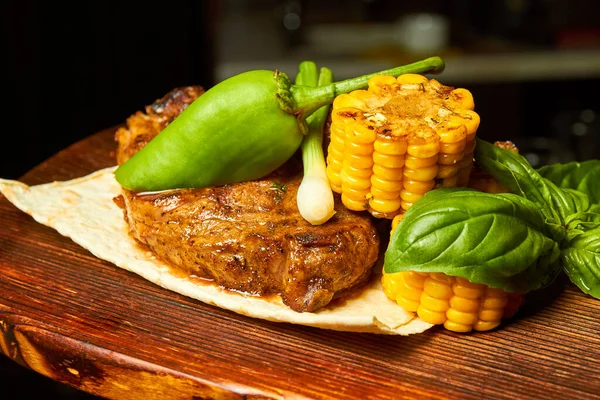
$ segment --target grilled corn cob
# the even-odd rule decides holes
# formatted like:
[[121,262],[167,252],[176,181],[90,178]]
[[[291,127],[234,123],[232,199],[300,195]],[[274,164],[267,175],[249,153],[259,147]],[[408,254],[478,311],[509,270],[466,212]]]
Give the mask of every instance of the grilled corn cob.
[[[509,318],[517,312],[522,302],[523,297],[521,293],[509,293],[499,289],[491,288],[485,285],[473,283],[463,278],[449,276],[442,273],[424,273],[412,271],[407,271],[387,274],[383,272],[382,283],[383,289],[387,297],[395,301],[407,311],[416,312],[419,317],[430,324],[443,324],[446,329],[457,332],[484,331],[496,328],[503,318]],[[396,228],[402,218],[402,213],[392,220],[392,231]]]
[[368,90],[360,90],[338,96],[333,104],[327,162],[327,173],[333,190],[341,194],[342,201],[347,208],[357,211],[368,210],[376,217],[392,218],[406,210],[429,190],[441,186],[467,186],[472,166],[476,132],[479,125],[479,116],[473,111],[474,103],[471,93],[464,89],[455,89],[415,74],[406,74],[395,78],[391,76],[375,76],[369,80]]

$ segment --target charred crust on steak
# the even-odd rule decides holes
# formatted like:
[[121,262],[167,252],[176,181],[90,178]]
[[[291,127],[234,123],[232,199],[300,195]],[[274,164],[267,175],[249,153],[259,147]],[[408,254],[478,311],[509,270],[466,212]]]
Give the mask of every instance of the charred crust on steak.
[[[314,227],[304,220],[297,209],[296,196],[301,177],[302,167],[297,158],[293,158],[281,168],[263,179],[211,188],[175,190],[147,193],[137,193],[123,189],[122,194],[114,200],[123,210],[132,235],[144,249],[148,249],[182,275],[209,281],[229,290],[266,297],[279,295],[287,306],[298,312],[313,311],[326,306],[334,299],[355,289],[368,281],[379,254],[379,237],[371,216],[365,213],[356,213],[346,209],[336,194],[335,216],[324,225]],[[117,132],[117,159],[120,165],[140,149],[203,92],[200,87],[176,89],[146,108],[146,113],[138,112],[127,120],[127,126]]]

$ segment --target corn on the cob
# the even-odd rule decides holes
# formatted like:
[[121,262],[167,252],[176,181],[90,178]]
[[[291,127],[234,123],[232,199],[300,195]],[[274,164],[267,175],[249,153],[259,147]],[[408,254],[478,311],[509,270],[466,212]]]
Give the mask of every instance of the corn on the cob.
[[479,116],[473,111],[474,103],[471,93],[464,89],[454,89],[416,74],[406,74],[395,78],[391,76],[375,76],[368,81],[369,90],[360,90],[338,96],[333,103],[332,119],[327,161],[327,172],[334,192],[341,193],[344,206],[356,211],[367,210],[377,217],[392,218],[406,210],[429,190],[439,186],[467,186],[473,161],[476,133],[479,123]]
[[[485,285],[473,283],[463,278],[449,276],[442,273],[423,273],[411,271],[386,274],[384,270],[382,278],[382,286],[387,297],[395,301],[407,311],[416,312],[419,317],[430,324],[443,324],[446,329],[457,332],[468,332],[472,330],[483,331],[494,329],[499,325],[502,319],[512,317],[518,310],[522,302],[523,297],[522,293],[510,293],[499,289],[491,288]],[[402,213],[392,219],[392,233],[403,218]]]
[[485,285],[472,283],[463,278],[450,276],[440,273],[423,273],[410,271],[382,275],[382,285],[387,297],[395,301],[407,311],[416,312],[421,319],[432,324],[443,324],[446,329],[457,332],[468,332],[472,330],[483,331],[490,330],[498,326],[503,318],[508,318],[515,314],[522,301],[522,293],[509,293],[499,289],[491,288]]

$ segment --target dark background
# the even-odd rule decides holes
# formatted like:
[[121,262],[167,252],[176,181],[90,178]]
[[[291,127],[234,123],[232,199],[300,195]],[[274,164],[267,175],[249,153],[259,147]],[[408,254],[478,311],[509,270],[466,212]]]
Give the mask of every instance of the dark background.
[[[443,16],[449,25],[447,44],[434,52],[446,58],[447,71],[437,79],[448,85],[467,87],[473,93],[482,122],[479,135],[489,140],[514,140],[533,165],[600,157],[600,45],[599,2],[592,0],[436,0],[405,1],[385,0],[228,0],[155,2],[151,1],[8,1],[0,2],[3,100],[1,178],[16,178],[61,149],[97,131],[123,122],[127,117],[177,86],[197,84],[209,87],[235,73],[254,68],[280,68],[293,76],[298,62],[307,58],[332,68],[337,80],[354,74],[371,72],[433,55],[408,49],[393,33],[402,17],[425,12]],[[80,398],[89,397],[25,370],[0,355],[0,393],[19,393],[19,397]]]

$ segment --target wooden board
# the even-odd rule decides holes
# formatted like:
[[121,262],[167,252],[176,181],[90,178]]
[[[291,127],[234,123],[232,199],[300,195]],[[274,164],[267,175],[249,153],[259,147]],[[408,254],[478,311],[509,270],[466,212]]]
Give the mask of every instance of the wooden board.
[[[344,333],[251,319],[174,294],[97,258],[53,230],[39,224],[0,197],[0,348],[9,358],[55,380],[103,397],[123,399],[178,399],[182,398],[247,399],[255,398],[434,399],[600,399],[600,301],[585,295],[564,279],[558,280],[552,287],[529,296],[519,315],[498,330],[486,333],[454,334],[439,328],[408,337]],[[21,179],[29,185],[74,178],[116,163],[110,154],[114,149],[113,130],[106,130],[79,142],[30,171]]]

